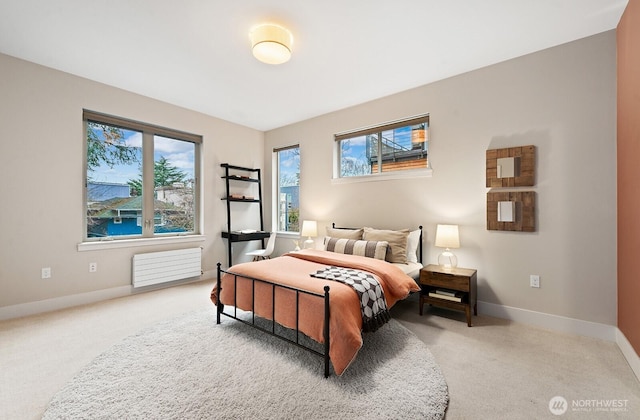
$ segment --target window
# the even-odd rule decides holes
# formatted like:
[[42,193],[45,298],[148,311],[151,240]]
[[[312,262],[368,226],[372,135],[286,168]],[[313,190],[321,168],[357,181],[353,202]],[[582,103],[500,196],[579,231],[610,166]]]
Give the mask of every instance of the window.
[[276,187],[276,196],[274,202],[278,208],[274,213],[277,218],[277,231],[282,232],[299,232],[300,228],[299,221],[299,199],[300,159],[299,146],[295,145],[287,148],[274,149],[274,157],[276,170],[274,171]]
[[402,171],[429,168],[429,163],[427,158],[429,133],[429,116],[427,115],[373,127],[335,135],[337,154],[335,177],[342,178],[372,175],[395,171]]
[[184,235],[198,233],[199,218],[198,209],[199,146],[203,140],[199,136],[84,110],[83,114],[86,138],[86,191],[85,212],[86,240]]

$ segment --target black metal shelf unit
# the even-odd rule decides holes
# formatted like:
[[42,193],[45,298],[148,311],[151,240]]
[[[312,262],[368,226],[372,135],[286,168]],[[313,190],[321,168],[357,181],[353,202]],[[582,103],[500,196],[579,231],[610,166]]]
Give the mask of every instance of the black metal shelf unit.
[[[262,200],[261,177],[261,170],[258,168],[249,168],[222,163],[221,166],[226,171],[223,177],[226,187],[226,196],[221,199],[226,201],[227,217],[227,230],[222,232],[222,238],[227,239],[228,257],[229,268],[232,266],[232,244],[235,242],[240,242],[260,240],[264,248],[264,239],[270,237],[270,232],[264,232],[264,226]],[[232,215],[231,208],[233,202],[255,203],[259,203],[260,230],[255,232],[248,233],[244,233],[240,231],[232,231]],[[256,183],[258,191],[258,198],[230,194],[230,187],[231,181],[235,181],[252,183]],[[250,175],[239,175],[235,172],[247,173]]]

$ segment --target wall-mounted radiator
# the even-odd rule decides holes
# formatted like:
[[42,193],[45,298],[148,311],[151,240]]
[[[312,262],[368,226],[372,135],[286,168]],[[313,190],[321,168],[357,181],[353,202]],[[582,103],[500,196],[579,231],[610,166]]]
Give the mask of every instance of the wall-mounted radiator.
[[199,276],[201,275],[201,257],[202,251],[200,247],[194,248],[139,254],[133,256],[132,272],[133,270],[132,281],[134,288],[146,286]]

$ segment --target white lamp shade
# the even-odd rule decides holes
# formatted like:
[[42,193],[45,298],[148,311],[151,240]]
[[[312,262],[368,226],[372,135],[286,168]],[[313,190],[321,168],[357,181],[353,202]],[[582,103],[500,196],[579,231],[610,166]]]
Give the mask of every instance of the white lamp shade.
[[317,235],[317,223],[318,222],[314,221],[305,220],[303,223],[302,227],[301,236],[306,237],[316,237]]
[[281,64],[289,61],[291,54],[291,47],[293,43],[293,37],[290,31],[283,27],[272,24],[261,24],[251,29],[250,36],[252,47],[252,51],[255,58],[262,62],[269,64]]
[[436,231],[435,244],[436,247],[447,248],[460,248],[458,225],[441,225],[439,224]]

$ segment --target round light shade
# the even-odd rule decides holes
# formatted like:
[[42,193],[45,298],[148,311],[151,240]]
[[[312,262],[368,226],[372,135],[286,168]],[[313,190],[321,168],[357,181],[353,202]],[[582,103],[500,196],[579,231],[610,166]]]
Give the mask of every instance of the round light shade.
[[250,36],[252,47],[252,51],[255,58],[267,64],[281,64],[287,62],[291,56],[291,47],[293,43],[293,36],[287,29],[277,25],[271,24],[261,24],[251,29]]

